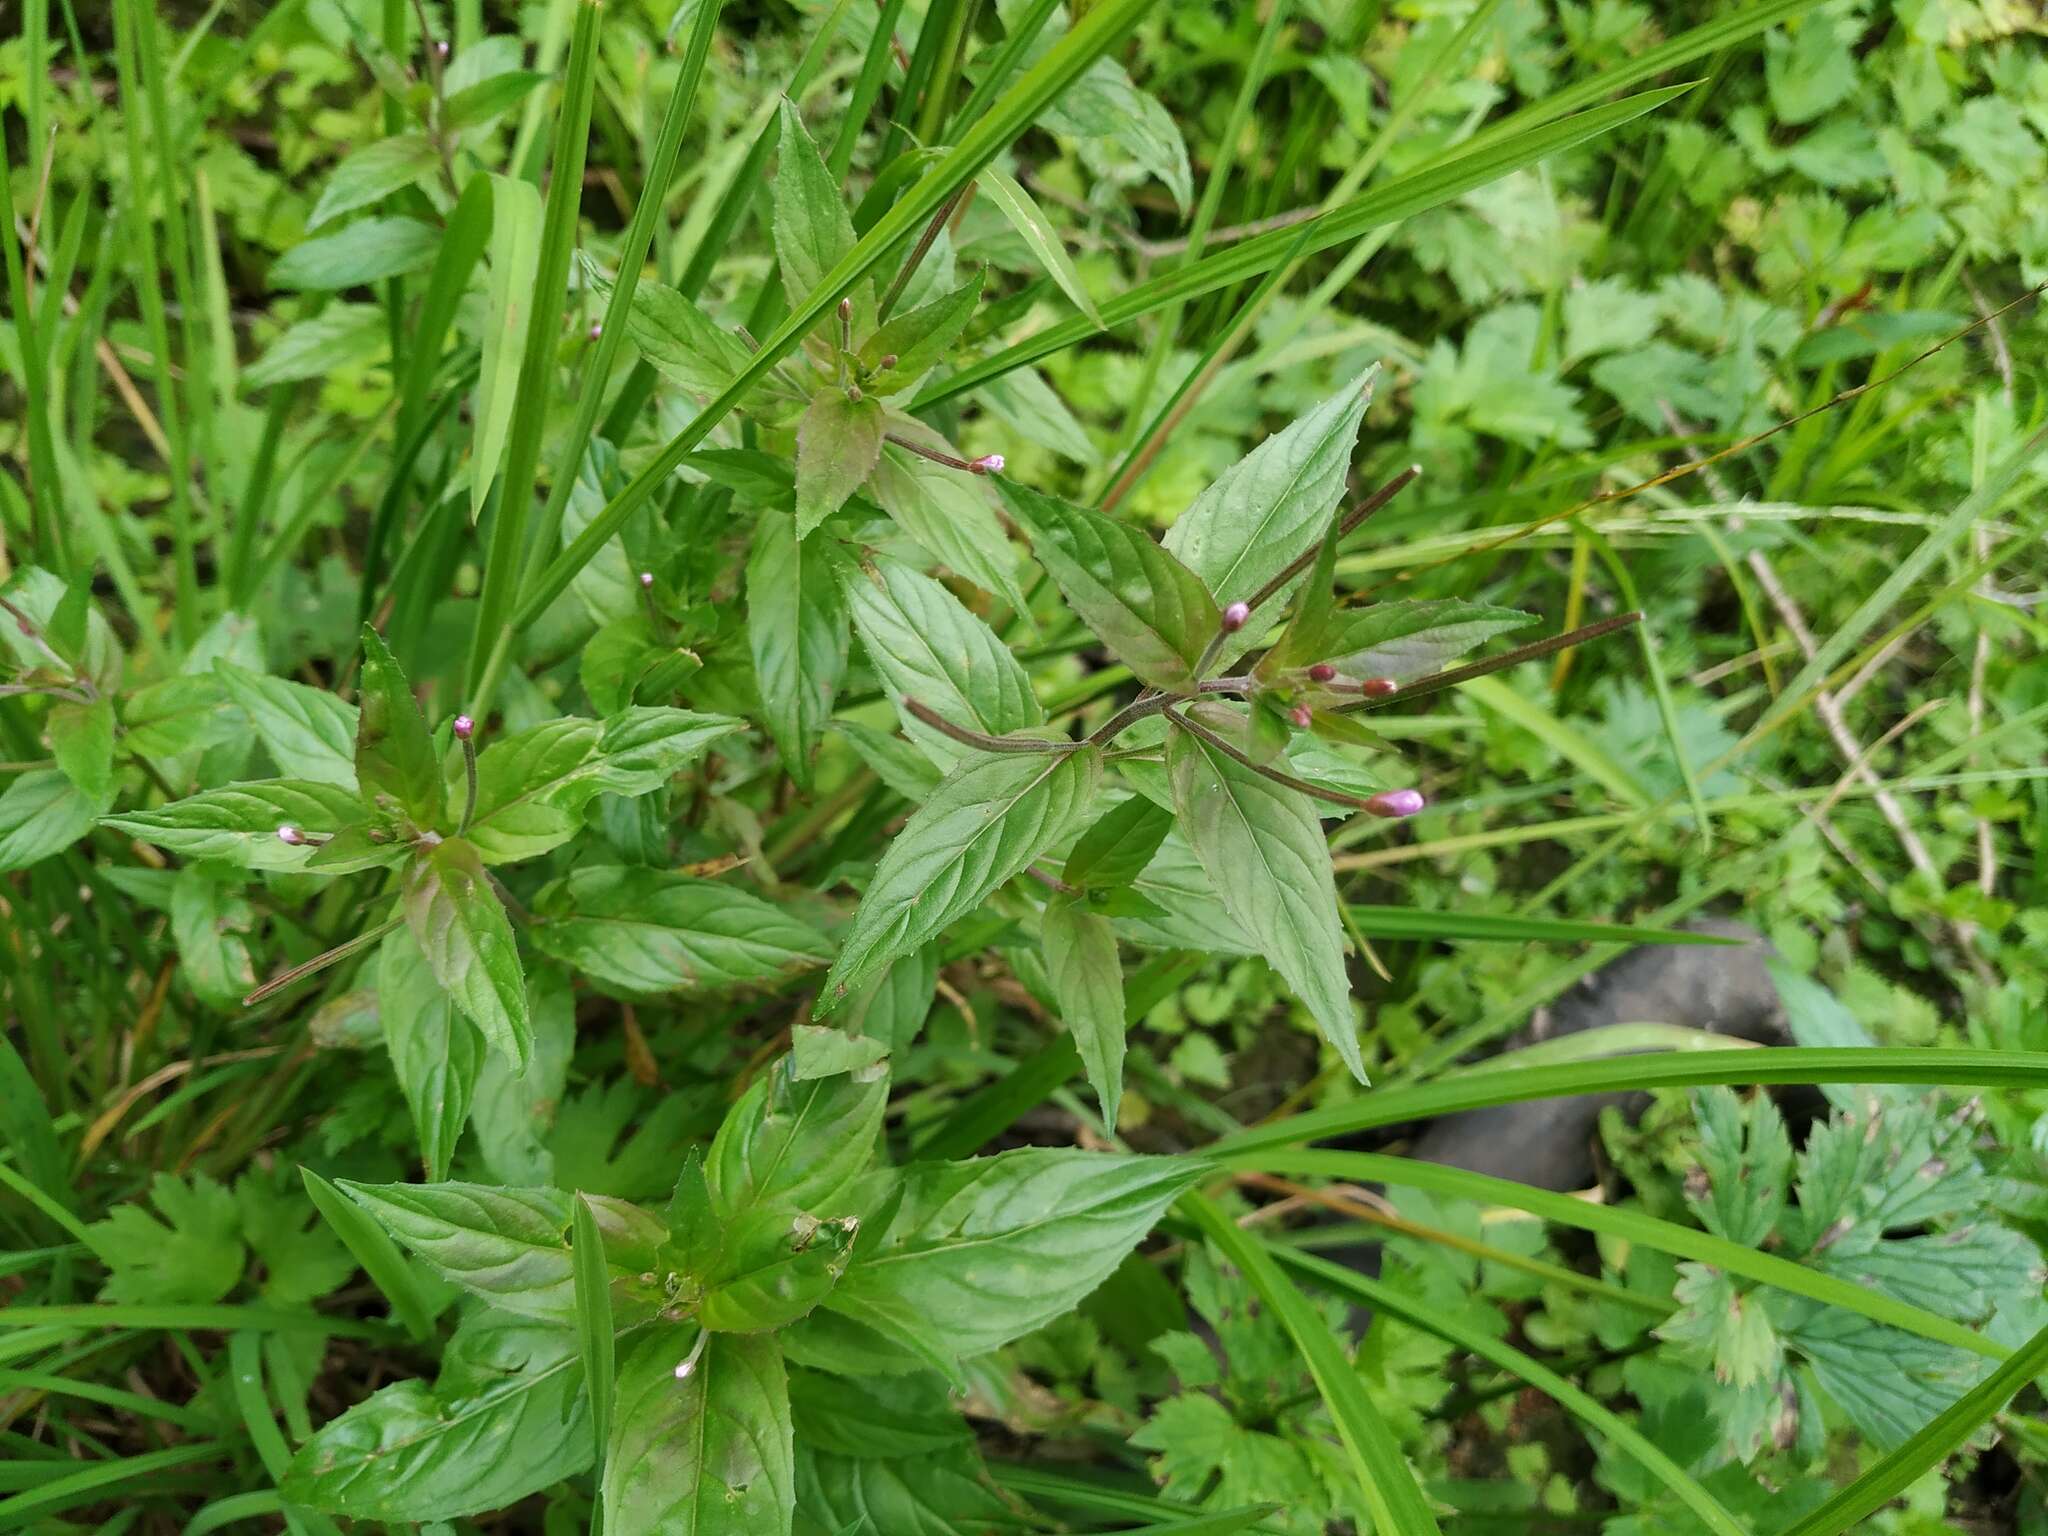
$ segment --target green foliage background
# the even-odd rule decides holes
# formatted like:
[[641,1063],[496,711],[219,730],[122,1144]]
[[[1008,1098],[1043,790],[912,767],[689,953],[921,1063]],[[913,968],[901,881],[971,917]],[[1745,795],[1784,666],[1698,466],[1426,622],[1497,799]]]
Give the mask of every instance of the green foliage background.
[[[0,370],[0,1530],[1079,1532],[2043,1530],[2048,1009],[2048,676],[2041,625],[2048,49],[2038,8],[1997,0],[1728,4],[1423,0],[774,3],[25,0],[0,50],[8,282]],[[1789,1039],[1741,1053],[1655,1025],[1468,1070],[1620,949],[1712,912],[1768,936]],[[1605,1086],[1653,1089],[1646,1114],[1602,1116],[1592,1202],[1391,1156],[1446,1110]],[[1147,704],[1257,660],[1220,610],[1320,548],[1283,637],[1247,683],[1168,718]],[[1640,626],[1436,690],[1428,679],[1468,657],[1638,610]],[[1382,674],[1408,685],[1362,729],[1337,707]],[[1416,467],[1363,528],[1324,540],[1335,516]],[[1419,816],[1356,814],[1415,787]]]

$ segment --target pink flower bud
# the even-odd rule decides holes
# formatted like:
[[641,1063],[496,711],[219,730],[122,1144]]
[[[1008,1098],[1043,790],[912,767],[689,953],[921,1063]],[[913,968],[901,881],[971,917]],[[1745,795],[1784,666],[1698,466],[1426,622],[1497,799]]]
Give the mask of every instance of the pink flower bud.
[[451,727],[454,737],[461,741],[467,741],[472,738],[475,727],[475,723],[472,718],[465,714],[461,714],[454,718]]
[[890,353],[884,355],[879,359],[878,368],[885,370],[894,368],[899,361],[898,354]]
[[654,574],[650,571],[642,571],[639,575],[639,581],[644,589],[651,589],[655,581]]
[[971,461],[969,465],[970,470],[979,475],[984,475],[1003,472],[1006,462],[1005,456],[999,453],[991,453]]
[[435,45],[436,53],[442,59],[447,59],[451,51],[451,44],[445,39],[437,39]]
[[1298,728],[1307,729],[1313,724],[1313,713],[1307,705],[1295,705],[1289,714],[1293,722]]
[[1243,628],[1250,616],[1249,604],[1240,601],[1229,604],[1221,613],[1221,628],[1226,633],[1235,633]]
[[1365,698],[1384,698],[1391,697],[1399,691],[1399,684],[1395,679],[1383,677],[1366,680],[1361,685],[1361,693]]
[[599,340],[603,333],[602,322],[595,322],[589,327],[588,338],[593,342]]
[[1336,669],[1331,663],[1323,662],[1315,664],[1308,669],[1308,676],[1317,683],[1328,683],[1336,677]]
[[276,831],[276,836],[280,842],[292,847],[306,846],[307,840],[305,836],[297,826],[290,824],[279,825]]
[[1415,789],[1398,789],[1379,793],[1367,798],[1365,809],[1373,815],[1388,818],[1399,818],[1413,815],[1421,811],[1427,803],[1424,796]]

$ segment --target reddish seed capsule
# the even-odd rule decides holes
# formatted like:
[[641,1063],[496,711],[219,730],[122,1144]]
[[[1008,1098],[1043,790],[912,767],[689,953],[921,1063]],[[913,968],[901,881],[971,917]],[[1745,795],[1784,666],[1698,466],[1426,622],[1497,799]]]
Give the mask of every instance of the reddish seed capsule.
[[1225,633],[1234,633],[1242,629],[1250,617],[1250,609],[1248,604],[1240,601],[1229,604],[1221,613],[1221,627]]
[[472,718],[464,714],[455,717],[450,728],[456,740],[467,741],[472,738],[476,726]]
[[1393,696],[1399,689],[1398,681],[1383,677],[1367,680],[1361,684],[1361,693],[1367,698],[1384,698]]
[[1374,815],[1387,818],[1399,818],[1413,815],[1421,811],[1426,805],[1425,797],[1418,791],[1411,789],[1399,789],[1378,793],[1368,798],[1365,807],[1368,812]]
[[1291,719],[1298,728],[1307,729],[1313,724],[1313,713],[1307,705],[1295,705],[1291,711]]
[[1317,683],[1328,683],[1336,677],[1336,668],[1331,664],[1325,662],[1315,664],[1308,669],[1308,676]]

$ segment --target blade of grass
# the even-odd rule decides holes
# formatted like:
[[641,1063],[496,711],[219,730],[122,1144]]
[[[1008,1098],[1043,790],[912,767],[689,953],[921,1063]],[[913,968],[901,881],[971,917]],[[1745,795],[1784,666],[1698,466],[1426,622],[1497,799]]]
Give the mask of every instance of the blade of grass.
[[56,1325],[154,1330],[232,1330],[245,1327],[268,1332],[309,1332],[387,1342],[397,1337],[391,1326],[310,1311],[288,1311],[246,1305],[154,1304],[86,1304],[13,1304],[0,1310],[0,1329]]
[[520,366],[506,457],[478,602],[466,676],[476,713],[484,712],[482,677],[502,635],[526,564],[528,532],[548,407],[553,393],[568,270],[576,241],[603,12],[596,0],[579,0],[550,170],[531,314]]
[[389,1302],[393,1314],[414,1340],[424,1341],[432,1337],[434,1308],[421,1288],[412,1267],[380,1225],[318,1173],[301,1168],[306,1191],[320,1213]]
[[550,494],[539,519],[526,560],[525,576],[535,575],[558,542],[562,521],[604,399],[613,366],[629,332],[627,317],[663,207],[724,0],[706,0],[695,11],[679,75],[666,107],[637,204],[619,252],[616,279],[601,321],[597,345],[585,371],[576,416],[557,459]]
[[1361,1376],[1321,1314],[1303,1296],[1262,1241],[1239,1227],[1213,1200],[1192,1192],[1177,1203],[1241,1275],[1288,1332],[1313,1377],[1345,1447],[1378,1536],[1425,1536],[1438,1530],[1435,1518],[1394,1436],[1367,1393]]
[[[49,350],[55,336],[54,315],[47,326],[39,322],[37,310],[48,306],[31,304],[27,271],[18,239],[11,183],[11,169],[4,142],[0,142],[0,248],[4,248],[7,284],[23,368],[20,377],[26,419],[29,454],[29,495],[37,556],[68,581],[75,574],[61,510],[47,386]],[[38,143],[32,123],[29,146]]]
[[1485,1360],[1515,1376],[1546,1395],[1588,1427],[1604,1435],[1697,1515],[1708,1528],[1722,1536],[1749,1536],[1748,1532],[1703,1486],[1647,1438],[1584,1391],[1531,1356],[1457,1320],[1453,1315],[1420,1306],[1398,1290],[1323,1258],[1279,1245],[1268,1245],[1274,1258],[1327,1286]]
[[[1201,260],[1235,166],[1237,150],[1271,66],[1272,57],[1288,17],[1288,0],[1275,0],[1260,31],[1223,128],[1188,230],[1185,263]],[[1148,350],[1126,415],[1127,425],[1118,448],[1124,463],[1110,478],[1100,504],[1107,509],[1119,501],[1152,456],[1145,451],[1166,426],[1164,410],[1148,430],[1141,430],[1146,406],[1181,327],[1185,301],[1170,303],[1161,317]],[[1084,314],[1100,327],[1103,322],[1091,305],[1080,305]],[[1190,375],[1203,372],[1199,364]],[[1282,265],[1291,269],[1294,258]]]
[[[1304,256],[1348,242],[1381,226],[1399,222],[1591,138],[1610,131],[1676,98],[1689,87],[1683,85],[1644,93],[1537,128],[1431,168],[1409,173],[1295,227],[1254,236],[1133,288],[1098,306],[1108,328],[1114,328],[1171,303],[1262,275],[1287,258],[1305,229]],[[1031,337],[928,387],[911,403],[913,411],[950,398],[1097,333],[1085,315],[1058,322]]]
[[1727,945],[1739,942],[1717,935],[1683,930],[1497,914],[1425,911],[1417,908],[1353,904],[1349,910],[1363,933],[1372,938],[1574,943],[1579,942],[1664,945]]
[[[605,1453],[609,1445],[615,1374],[614,1329],[608,1274],[600,1233],[588,1201],[579,1195],[572,1204],[572,1274],[576,1314],[597,1453],[594,1477],[597,1486],[603,1487]],[[605,1512],[602,1498],[593,1503],[591,1530],[594,1536],[601,1536],[605,1528]]]
[[[691,258],[672,284],[691,301],[698,299],[719,258],[730,246],[744,216],[755,207],[764,167],[778,140],[780,122],[776,98],[765,98],[751,121],[755,136],[744,158],[720,191],[713,215],[692,249]],[[650,400],[658,378],[653,367],[643,360],[636,362],[607,412],[600,433],[615,444],[624,442],[634,422]],[[823,18],[792,73],[782,95],[799,105],[822,70],[831,44],[853,0],[838,0]]]
[[[136,33],[141,26],[155,26],[154,8],[143,8],[138,0],[118,0],[114,6],[115,54],[127,155],[128,226],[133,240],[136,277],[134,288],[150,345],[157,411],[170,452],[167,459],[176,600],[172,618],[179,650],[187,649],[200,633],[203,617],[197,574],[195,529],[190,495],[191,457],[172,371],[169,322],[162,288],[155,222],[146,200],[158,182],[146,155],[144,99]],[[163,195],[175,202],[176,193],[167,185]]]
[[1591,1060],[1604,1057],[1665,1051],[1764,1049],[1761,1045],[1705,1030],[1660,1023],[1641,1022],[1598,1026],[1510,1051],[1456,1070],[1459,1076],[1525,1067]]
[[0,1529],[25,1523],[30,1516],[46,1516],[79,1504],[96,1502],[107,1496],[107,1490],[144,1479],[151,1479],[175,1468],[227,1458],[230,1449],[220,1441],[205,1441],[91,1464],[83,1470],[45,1483],[36,1489],[0,1499]]
[[1959,1448],[1986,1422],[2048,1366],[2048,1327],[2034,1335],[2002,1365],[1906,1441],[1820,1507],[1784,1529],[1779,1536],[1838,1536],[1872,1515]]
[[[1668,748],[1680,774],[1701,837],[1701,852],[1710,852],[1713,843],[1711,821],[1702,793],[1700,781],[1686,749],[1678,725],[1677,715],[1650,624],[1635,626],[1645,670],[1651,684]],[[1583,535],[1601,557],[1620,590],[1624,604],[1629,610],[1641,610],[1643,606],[1633,577],[1608,540],[1597,529],[1583,527]]]
[[[1196,1506],[1102,1484],[1077,1474],[1045,1470],[1041,1467],[991,1460],[986,1464],[991,1479],[1001,1487],[1029,1498],[1148,1521],[1153,1529],[1200,1516],[1203,1512]],[[1254,1526],[1252,1530],[1270,1530],[1274,1528]]]
[[[512,621],[523,628],[559,595],[632,514],[748,392],[852,286],[959,190],[1090,64],[1123,36],[1155,0],[1105,0],[1069,31],[1016,85],[829,270],[765,341],[733,384],[711,402],[594,518],[528,589]],[[494,669],[486,668],[485,681],[493,679]]]
[[1482,676],[1465,681],[1461,690],[1502,719],[1530,733],[1601,786],[1626,806],[1639,809],[1654,797],[1629,768],[1569,722],[1552,713],[1526,690],[1513,687],[1498,676]]
[[1382,1154],[1268,1146],[1220,1157],[1225,1166],[1302,1177],[1320,1177],[1417,1189],[1440,1196],[1526,1212],[1561,1225],[1617,1237],[1855,1313],[1872,1321],[1988,1358],[2004,1360],[2007,1350],[1952,1321],[1869,1288],[1749,1247],[1635,1211],[1593,1202],[1462,1169]]
[[1400,1089],[1380,1089],[1359,1100],[1327,1106],[1247,1129],[1209,1149],[1217,1155],[1234,1155],[1499,1104],[1606,1091],[1666,1087],[1843,1083],[2028,1088],[2048,1087],[2048,1053],[1999,1051],[1963,1048],[1834,1048],[1781,1047],[1684,1053],[1474,1074]]

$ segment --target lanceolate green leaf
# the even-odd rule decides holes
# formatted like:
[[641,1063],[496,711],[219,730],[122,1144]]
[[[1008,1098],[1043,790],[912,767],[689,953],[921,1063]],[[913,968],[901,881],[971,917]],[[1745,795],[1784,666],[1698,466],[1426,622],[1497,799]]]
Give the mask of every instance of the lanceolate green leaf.
[[1241,1229],[1218,1205],[1200,1195],[1189,1194],[1181,1205],[1290,1333],[1334,1421],[1380,1536],[1428,1536],[1438,1530],[1433,1514],[1394,1437],[1366,1391],[1363,1378],[1321,1315],[1310,1305],[1257,1238]]
[[[369,1184],[341,1181],[349,1196],[438,1274],[507,1312],[567,1326],[576,1320],[571,1252],[567,1236],[572,1220],[572,1195],[556,1189],[525,1189],[454,1182],[423,1184]],[[666,1232],[657,1219],[623,1201],[590,1195],[589,1200],[607,1247],[607,1261],[617,1275],[634,1276],[650,1267]]]
[[[1690,87],[1678,86],[1646,92],[1533,129],[1392,181],[1318,217],[1310,224],[1303,255],[1345,244],[1377,228],[1410,218],[1660,107]],[[1258,276],[1293,255],[1301,225],[1246,239],[1135,287],[1098,306],[1106,328],[1116,328],[1177,300],[1189,299]],[[1076,316],[1041,330],[1029,338],[922,390],[912,404],[919,409],[977,387],[1011,370],[1079,343],[1099,329],[1085,316]]]
[[848,620],[842,594],[820,547],[799,541],[791,518],[777,510],[764,510],[757,525],[746,573],[748,638],[761,700],[762,719],[791,777],[802,790],[811,787],[813,758],[828,722],[847,661],[849,642]]
[[412,1115],[428,1180],[445,1180],[468,1114],[485,1047],[481,1035],[441,989],[409,929],[400,927],[385,936],[377,967],[378,1012],[392,1068]]
[[616,1386],[615,1327],[610,1291],[611,1277],[597,1220],[589,1201],[578,1196],[572,1206],[572,1287],[588,1402],[600,1464],[599,1475],[602,1480],[602,1458],[611,1436],[611,1418]]
[[827,963],[832,948],[819,932],[772,904],[731,885],[643,867],[597,865],[579,869],[540,895],[531,934],[536,947],[581,971],[606,988],[636,997],[671,992],[712,993],[773,984]]
[[794,1450],[786,1374],[779,1345],[772,1335],[713,1334],[681,1380],[677,1373],[700,1334],[692,1327],[661,1325],[638,1335],[619,1367],[618,1399],[602,1490],[608,1536],[752,1536],[790,1530],[794,1506]]
[[[1175,520],[1164,544],[1205,583],[1219,605],[1248,600],[1294,560],[1321,540],[1342,496],[1359,426],[1370,398],[1377,369],[1367,371],[1314,410],[1266,440],[1216,480]],[[1248,633],[1223,654],[1241,654],[1258,636]]]
[[829,1213],[837,1197],[868,1168],[888,1103],[888,1079],[878,1075],[864,1080],[844,1075],[800,1081],[786,1059],[756,1080],[727,1114],[714,1138],[707,1164],[713,1202],[724,1221],[754,1207]]
[[1332,622],[1317,658],[1331,660],[1342,675],[1357,679],[1388,677],[1402,682],[1434,672],[1491,637],[1536,622],[1535,614],[1454,599],[1392,601],[1339,613]]
[[1015,521],[1030,535],[1035,553],[1078,615],[1141,680],[1155,687],[1176,691],[1188,689],[1206,645],[1221,632],[1218,603],[1201,577],[1140,529],[999,477],[997,485]]
[[846,993],[901,955],[911,952],[975,909],[1002,884],[1020,873],[1086,811],[1100,778],[1101,752],[1093,747],[1057,753],[977,756],[958,767],[905,825],[884,854],[820,993],[818,1012],[830,1011]]
[[837,571],[853,624],[869,656],[904,716],[906,733],[938,763],[951,765],[969,750],[901,710],[900,700],[910,696],[955,725],[994,736],[1039,726],[1044,715],[1023,670],[1002,640],[935,580],[887,557],[878,557],[864,570],[844,560]]
[[1167,767],[1181,830],[1194,850],[1224,908],[1303,1001],[1348,1068],[1363,1081],[1365,1071],[1345,966],[1334,879],[1320,820],[1306,796],[1264,777],[1187,731],[1175,727],[1167,738]]
[[493,1047],[503,1053],[516,1070],[523,1072],[532,1054],[532,1036],[524,978],[509,920],[472,845],[453,839],[415,858],[406,871],[401,903],[406,922],[434,978]]
[[397,1522],[441,1520],[494,1511],[588,1467],[595,1451],[575,1333],[500,1313],[483,1312],[466,1323],[449,1345],[435,1386],[414,1379],[389,1386],[321,1428],[296,1454],[280,1489],[288,1499],[358,1519]]
[[[226,860],[251,869],[289,870],[303,868],[315,850],[307,845],[287,845],[277,837],[279,827],[291,824],[312,837],[329,837],[367,822],[368,814],[353,793],[331,784],[288,780],[268,780],[229,785],[178,800],[154,810],[105,817],[103,824],[186,858]],[[6,793],[17,796],[34,775],[23,775]],[[0,797],[0,830],[6,827],[6,797]],[[59,775],[51,775],[58,785],[69,788]]]
[[357,709],[331,693],[283,679],[261,675],[219,659],[213,669],[232,701],[240,707],[278,769],[287,777],[337,785],[352,790],[357,784],[354,756],[358,726]]
[[827,386],[814,395],[797,429],[796,482],[797,533],[800,538],[809,535],[825,517],[838,510],[874,468],[882,448],[884,421],[880,403],[872,398],[853,398],[845,391]]
[[1163,1209],[1207,1171],[1200,1162],[1047,1149],[1022,1149],[955,1164],[915,1164],[903,1171],[901,1197],[889,1226],[872,1249],[865,1245],[823,1306],[904,1344],[935,1363],[946,1364],[987,1352],[1061,1315],[1095,1289],[1149,1230]]
[[363,796],[407,816],[422,830],[436,828],[445,814],[446,798],[440,763],[422,713],[406,679],[381,636],[366,626],[362,633],[362,666],[355,751],[355,776]]
[[1088,909],[1084,902],[1061,894],[1048,901],[1041,920],[1041,942],[1047,973],[1066,1028],[1074,1037],[1090,1082],[1102,1107],[1104,1123],[1113,1130],[1117,1122],[1126,1039],[1123,980],[1114,930],[1108,919]]

